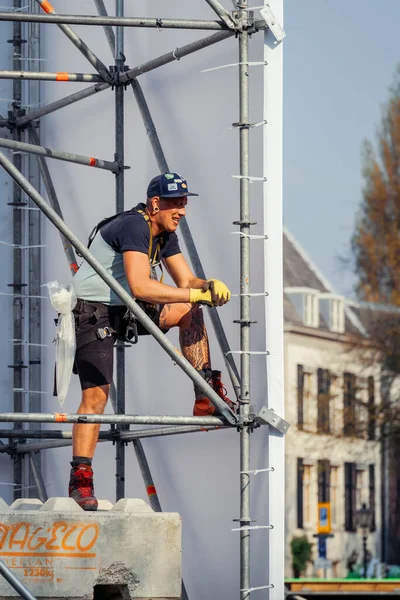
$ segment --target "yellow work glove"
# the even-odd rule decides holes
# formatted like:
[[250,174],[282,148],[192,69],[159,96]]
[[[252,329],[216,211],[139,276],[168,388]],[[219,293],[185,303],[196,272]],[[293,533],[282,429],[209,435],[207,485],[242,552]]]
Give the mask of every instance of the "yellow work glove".
[[220,306],[224,304],[229,301],[231,297],[231,293],[227,286],[221,281],[214,279],[209,279],[203,286],[203,288],[211,291],[212,298],[214,305]]
[[192,303],[196,303],[205,304],[209,306],[221,306],[230,300],[231,292],[223,282],[215,279],[211,279],[206,281],[202,288],[203,289],[195,289],[191,288],[190,291],[189,301]]
[[189,293],[189,303],[195,303],[204,304],[210,306],[214,306],[212,298],[211,290],[209,289],[206,290],[190,288]]

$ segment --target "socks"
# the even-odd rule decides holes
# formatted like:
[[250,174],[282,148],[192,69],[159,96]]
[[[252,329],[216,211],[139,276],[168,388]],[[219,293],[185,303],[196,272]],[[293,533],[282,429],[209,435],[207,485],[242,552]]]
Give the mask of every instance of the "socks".
[[72,467],[75,467],[82,464],[87,466],[90,467],[92,466],[92,458],[85,457],[79,456],[73,456],[72,459],[71,463],[70,463]]
[[[198,372],[203,378],[206,382],[210,384],[212,376],[212,372],[211,369],[203,369],[198,371]],[[195,398],[197,400],[201,399],[205,397],[204,393],[194,384]]]

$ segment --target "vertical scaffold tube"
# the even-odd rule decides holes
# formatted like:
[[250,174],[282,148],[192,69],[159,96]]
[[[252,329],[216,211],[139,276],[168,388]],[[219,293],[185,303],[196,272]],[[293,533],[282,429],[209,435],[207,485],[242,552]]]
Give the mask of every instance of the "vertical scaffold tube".
[[[243,29],[239,37],[239,113],[240,130],[239,134],[240,168],[240,230],[244,235],[240,236],[240,318],[241,376],[240,416],[242,423],[240,434],[240,528],[246,528],[250,523],[250,481],[249,477],[250,455],[250,428],[245,423],[249,415],[250,391],[250,357],[248,353],[250,346],[250,299],[248,295],[249,291],[250,263],[250,241],[248,236],[250,232],[249,197],[249,135],[249,91],[248,68],[248,51],[247,14],[246,10],[240,10],[240,17],[243,25]],[[249,598],[250,578],[250,531],[246,529],[241,529],[240,534],[240,599],[244,600]],[[245,8],[243,1],[240,8]]]
[[[115,160],[119,166],[119,171],[116,175],[116,213],[120,212],[124,210],[124,171],[123,167],[124,163],[124,85],[115,85]],[[117,390],[116,405],[116,414],[125,414],[125,351],[123,342],[118,341],[116,347],[116,386]],[[116,500],[123,498],[125,493],[125,443],[117,440],[116,445]],[[115,55],[115,67],[117,72],[123,72],[124,68],[124,32],[123,27],[117,27],[116,32]],[[116,0],[116,16],[124,16],[124,0]],[[122,425],[121,429],[127,428]]]
[[[13,356],[14,412],[24,410],[23,390],[24,386],[24,354],[22,341],[25,334],[24,300],[21,295],[24,285],[22,280],[23,274],[23,252],[22,248],[24,239],[24,213],[21,209],[23,201],[21,188],[14,181],[12,202],[13,210],[13,280],[10,285],[14,293],[13,306],[13,335],[14,341]],[[14,21],[12,39],[8,41],[13,44],[13,70],[21,69],[22,48],[23,44],[22,37],[22,24]],[[14,454],[14,500],[22,496],[21,491],[23,487],[23,457]],[[18,117],[20,112],[22,99],[22,80],[13,80],[13,94],[12,113],[14,118]],[[22,153],[12,153],[12,160],[15,167],[20,171],[22,170]],[[21,141],[22,135],[20,128],[15,128],[13,132],[14,141]],[[18,12],[22,7],[22,0],[14,0],[13,9]],[[22,424],[14,423],[14,429],[22,429]]]

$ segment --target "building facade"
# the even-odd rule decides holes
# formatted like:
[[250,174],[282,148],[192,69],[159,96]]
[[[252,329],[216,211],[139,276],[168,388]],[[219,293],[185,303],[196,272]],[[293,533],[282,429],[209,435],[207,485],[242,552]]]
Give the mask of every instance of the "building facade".
[[306,536],[313,545],[313,563],[309,564],[306,575],[323,575],[318,566],[317,530],[318,504],[329,504],[332,537],[327,540],[327,567],[323,576],[342,577],[363,561],[362,537],[357,527],[357,512],[364,504],[370,511],[371,516],[367,542],[369,563],[372,570],[381,560],[381,511],[380,507],[381,445],[375,424],[375,405],[380,402],[380,367],[362,360],[354,345],[354,339],[365,334],[364,326],[357,313],[349,307],[344,298],[336,294],[289,233],[285,232],[284,241],[285,373],[286,418],[292,425],[286,437],[286,577],[293,577],[291,543],[293,537]]

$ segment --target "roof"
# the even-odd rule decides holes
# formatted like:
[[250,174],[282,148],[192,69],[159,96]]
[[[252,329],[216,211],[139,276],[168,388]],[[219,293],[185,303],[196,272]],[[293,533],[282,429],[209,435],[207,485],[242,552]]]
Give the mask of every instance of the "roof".
[[[306,288],[323,293],[335,293],[333,287],[318,268],[313,262],[299,243],[290,233],[287,229],[284,229],[283,236],[283,282],[284,288]],[[352,308],[346,305],[345,308],[345,333],[353,335],[366,335],[366,330],[358,313]],[[290,323],[296,325],[304,325],[301,315],[297,311],[295,306],[287,293],[284,293],[284,319],[286,323]],[[329,327],[322,313],[320,311],[319,320],[319,329],[328,331]]]

